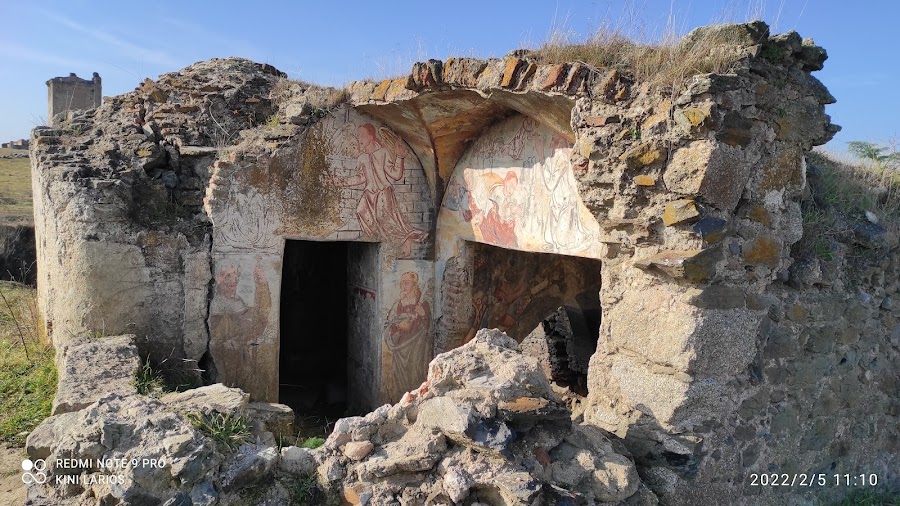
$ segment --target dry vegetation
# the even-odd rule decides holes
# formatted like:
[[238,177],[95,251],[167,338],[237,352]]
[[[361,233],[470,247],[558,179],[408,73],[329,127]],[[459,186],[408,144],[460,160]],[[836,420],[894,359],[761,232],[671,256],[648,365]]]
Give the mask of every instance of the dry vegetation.
[[[0,158],[0,225],[16,225],[29,224],[33,223],[30,163],[28,158]],[[22,153],[22,150],[0,149],[0,155]]]
[[585,41],[576,41],[576,36],[566,31],[557,31],[532,54],[542,63],[580,62],[598,68],[612,67],[627,71],[637,81],[660,85],[671,86],[677,90],[685,79],[694,75],[705,73],[727,73],[739,59],[741,55],[734,47],[739,41],[735,39],[734,32],[727,30],[707,29],[693,32],[680,39],[673,29],[666,29],[663,35],[656,40],[646,43],[636,42],[636,38],[627,36],[624,29],[604,25]]
[[831,242],[847,237],[852,232],[849,226],[853,221],[867,221],[866,212],[872,213],[889,234],[900,235],[900,172],[883,169],[868,161],[855,160],[848,157],[822,151],[812,151],[807,157],[809,164],[809,197],[803,200],[804,236],[794,247],[795,255],[814,255],[827,259],[831,256]]

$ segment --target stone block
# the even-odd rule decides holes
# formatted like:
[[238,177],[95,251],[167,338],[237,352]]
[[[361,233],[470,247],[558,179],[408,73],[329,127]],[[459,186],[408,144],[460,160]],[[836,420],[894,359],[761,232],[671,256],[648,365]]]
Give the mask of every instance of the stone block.
[[655,186],[656,182],[656,178],[652,176],[648,175],[638,175],[633,178],[633,182],[638,186],[650,187]]
[[133,382],[142,365],[135,344],[136,335],[128,335],[90,339],[65,345],[61,352],[62,358],[60,362],[57,394],[53,402],[51,415],[81,410],[112,391],[125,395],[136,393]]
[[654,143],[649,142],[642,142],[626,151],[623,155],[620,156],[620,160],[624,161],[630,169],[638,169],[652,164],[662,159],[664,155],[663,151]]
[[781,257],[782,247],[781,242],[772,237],[764,235],[756,238],[745,244],[742,250],[745,261],[752,265],[766,266],[773,269],[778,266],[779,261]]
[[312,449],[289,446],[281,449],[279,464],[279,469],[293,474],[309,476],[315,474],[317,463],[312,453]]
[[260,402],[254,402],[247,405],[247,411],[251,418],[261,421],[267,431],[272,432],[276,438],[286,438],[294,435],[294,423],[295,415],[292,409],[288,406],[283,404]]
[[182,412],[201,412],[205,413],[216,412],[225,414],[240,413],[245,413],[248,405],[249,395],[240,389],[227,387],[220,383],[206,386],[181,392],[172,393],[162,396],[159,400],[171,410]]
[[686,222],[698,217],[700,214],[693,200],[689,199],[683,199],[674,201],[668,203],[665,208],[662,217],[663,222],[665,226],[671,226]]
[[663,178],[668,189],[684,195],[696,196],[700,200],[710,204],[721,210],[731,212],[737,204],[750,176],[750,171],[746,170],[740,148],[704,140],[694,142],[675,151],[665,170]]

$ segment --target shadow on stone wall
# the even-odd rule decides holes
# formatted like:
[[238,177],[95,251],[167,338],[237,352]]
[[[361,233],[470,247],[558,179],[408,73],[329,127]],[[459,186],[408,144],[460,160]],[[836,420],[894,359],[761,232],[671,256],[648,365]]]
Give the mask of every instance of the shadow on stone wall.
[[33,226],[0,226],[0,280],[7,280],[21,282],[33,286],[36,281],[36,263],[35,234]]

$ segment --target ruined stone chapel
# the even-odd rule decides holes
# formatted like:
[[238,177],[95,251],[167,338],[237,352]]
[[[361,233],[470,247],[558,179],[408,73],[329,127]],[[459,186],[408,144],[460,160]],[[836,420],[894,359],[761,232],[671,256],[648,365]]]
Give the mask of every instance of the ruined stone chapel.
[[[824,107],[835,100],[811,72],[822,68],[826,52],[793,32],[772,37],[763,23],[701,29],[681,43],[690,44],[712,33],[728,33],[721,50],[735,52],[733,70],[688,77],[676,87],[640,82],[621,69],[539,61],[522,51],[497,59],[454,58],[416,63],[409,76],[330,89],[291,80],[271,66],[236,58],[209,60],[160,77],[88,111],[67,111],[53,127],[33,131],[32,150],[40,301],[47,328],[58,347],[87,333],[136,334],[141,357],[179,367],[203,381],[242,388],[254,400],[286,403],[299,411],[318,402],[336,402],[360,411],[395,402],[424,383],[430,359],[467,342],[482,328],[500,328],[527,349],[543,348],[549,372],[584,398],[579,404],[583,420],[623,437],[636,457],[650,463],[653,487],[670,495],[725,488],[726,474],[803,454],[815,465],[866,460],[865,453],[826,444],[836,429],[811,399],[792,394],[816,384],[817,399],[837,405],[867,398],[873,427],[844,418],[837,426],[888,439],[867,442],[883,449],[897,442],[873,428],[889,419],[890,360],[869,364],[892,331],[874,304],[854,302],[855,286],[876,294],[873,278],[815,259],[815,268],[848,276],[840,288],[802,275],[791,248],[804,234],[801,204],[809,176],[804,154],[836,134]],[[867,380],[843,370],[851,346],[853,362],[872,371]],[[896,279],[897,258],[892,256],[887,276]],[[853,337],[828,329],[855,328]]]

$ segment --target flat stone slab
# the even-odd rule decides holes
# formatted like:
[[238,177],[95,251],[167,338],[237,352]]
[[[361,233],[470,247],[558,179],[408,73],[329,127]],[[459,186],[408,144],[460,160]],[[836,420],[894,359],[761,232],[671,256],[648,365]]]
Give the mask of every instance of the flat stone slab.
[[236,413],[246,413],[249,398],[248,394],[237,388],[230,388],[220,383],[180,392],[163,395],[159,400],[173,410],[181,412],[197,412],[210,413],[214,411],[225,414]]
[[62,357],[59,373],[58,390],[52,406],[52,415],[77,411],[90,405],[110,392],[115,392],[122,395],[137,394],[133,381],[141,366],[141,362],[135,343],[136,336],[131,334],[91,339],[68,344],[62,349]]
[[273,433],[277,439],[279,437],[285,438],[293,435],[293,428],[295,416],[294,411],[287,405],[275,403],[258,402],[248,403],[247,409],[250,416],[262,422],[266,430]]

